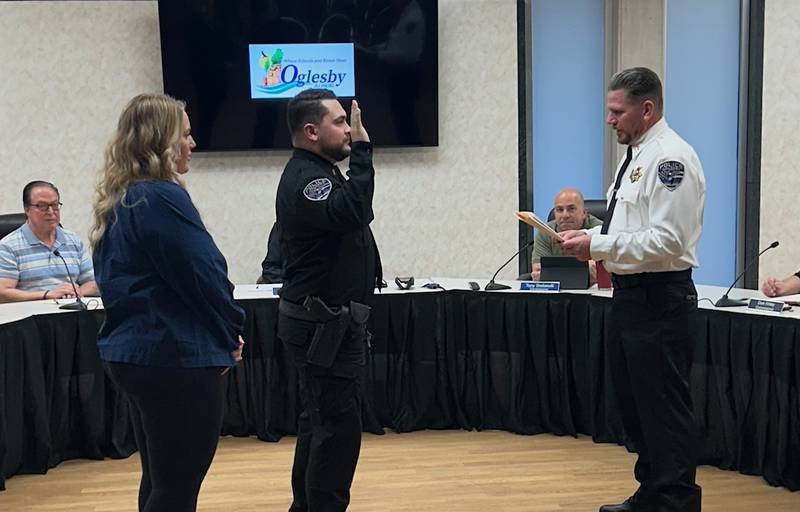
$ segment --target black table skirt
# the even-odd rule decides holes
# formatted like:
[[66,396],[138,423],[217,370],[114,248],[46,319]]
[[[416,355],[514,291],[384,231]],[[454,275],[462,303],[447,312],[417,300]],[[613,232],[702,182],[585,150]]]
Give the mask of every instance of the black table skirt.
[[[371,327],[374,334],[364,390],[364,430],[380,434],[385,427],[401,432],[423,429],[498,429],[523,434],[591,435],[596,442],[626,443],[612,391],[606,349],[610,300],[582,295],[497,294],[455,292],[375,296]],[[101,311],[38,316],[0,326],[0,489],[5,478],[19,473],[43,473],[65,459],[80,458],[128,457],[135,449],[126,402],[114,389],[102,370],[94,340],[103,316]],[[692,373],[692,394],[703,439],[699,462],[762,476],[771,484],[800,490],[800,345],[798,320],[701,310]],[[228,376],[226,393],[228,406],[222,433],[274,441],[295,432],[299,407],[295,372],[281,344],[276,342],[277,300],[241,301],[247,312],[245,359]]]

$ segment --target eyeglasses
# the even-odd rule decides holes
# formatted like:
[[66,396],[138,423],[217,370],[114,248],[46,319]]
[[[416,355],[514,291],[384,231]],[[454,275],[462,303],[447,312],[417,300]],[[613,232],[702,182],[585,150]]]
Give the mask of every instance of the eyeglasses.
[[46,213],[50,208],[55,212],[61,211],[60,210],[63,205],[60,201],[55,203],[48,203],[32,204],[28,206],[35,208],[41,212]]

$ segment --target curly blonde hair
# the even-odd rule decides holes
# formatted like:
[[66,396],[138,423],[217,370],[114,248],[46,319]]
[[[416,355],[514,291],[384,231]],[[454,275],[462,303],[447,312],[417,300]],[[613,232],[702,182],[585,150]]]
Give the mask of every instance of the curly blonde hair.
[[184,185],[176,169],[179,157],[184,107],[183,102],[163,94],[140,94],[132,99],[123,110],[119,119],[117,129],[105,152],[104,165],[99,174],[93,206],[94,223],[90,230],[89,237],[91,246],[95,247],[106,231],[116,220],[115,207],[131,207],[124,201],[129,184],[142,181],[165,180]]

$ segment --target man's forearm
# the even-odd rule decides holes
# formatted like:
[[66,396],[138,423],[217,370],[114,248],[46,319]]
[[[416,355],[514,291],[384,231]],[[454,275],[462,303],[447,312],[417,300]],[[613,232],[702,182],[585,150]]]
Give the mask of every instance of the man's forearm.
[[83,284],[78,287],[78,291],[81,296],[99,296],[99,290],[97,286],[95,281],[90,281]]
[[800,278],[796,275],[792,275],[784,280],[786,286],[785,291],[786,289],[786,295],[791,295],[800,293]]
[[20,302],[27,301],[41,300],[45,299],[45,291],[27,291],[14,288],[2,288],[0,291],[0,303]]

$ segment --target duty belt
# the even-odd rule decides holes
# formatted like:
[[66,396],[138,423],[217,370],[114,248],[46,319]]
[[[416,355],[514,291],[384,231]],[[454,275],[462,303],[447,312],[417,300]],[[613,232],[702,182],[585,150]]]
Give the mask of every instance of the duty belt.
[[349,306],[327,306],[324,302],[317,298],[313,297],[308,297],[302,306],[284,299],[280,299],[279,304],[279,312],[296,319],[314,322],[326,322],[343,315],[349,316],[357,323],[365,323],[369,315],[370,307],[366,305],[353,301],[349,302]]
[[617,274],[612,274],[611,279],[615,289],[622,289],[661,284],[673,283],[690,281],[692,278],[692,268],[680,271],[650,272],[623,275]]
[[330,369],[334,364],[342,342],[348,331],[353,332],[362,331],[366,333],[365,325],[369,317],[370,308],[363,304],[351,301],[348,306],[328,307],[319,297],[307,297],[301,306],[282,299],[279,303],[279,312],[290,318],[309,321],[315,325],[306,354],[307,363]]

